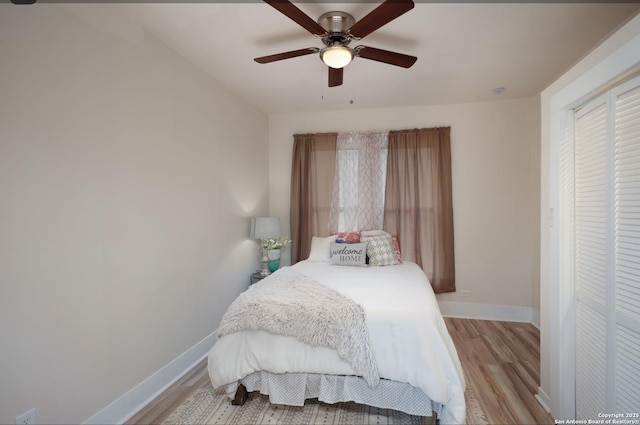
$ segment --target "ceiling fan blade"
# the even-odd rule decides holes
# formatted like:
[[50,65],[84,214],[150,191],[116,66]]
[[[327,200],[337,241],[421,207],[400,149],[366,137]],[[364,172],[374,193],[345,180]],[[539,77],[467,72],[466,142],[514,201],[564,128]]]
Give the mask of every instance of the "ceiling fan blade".
[[302,56],[319,52],[319,48],[310,47],[312,48],[307,48],[275,54],[256,58],[254,60],[259,63],[264,64],[276,61]]
[[357,22],[349,29],[349,33],[355,37],[362,38],[412,9],[413,9],[415,3],[411,0],[387,0]]
[[417,57],[371,47],[363,46],[357,46],[354,50],[357,56],[363,58],[385,63],[406,68],[410,68],[416,61]]
[[343,84],[343,68],[339,68],[339,69],[328,67],[329,72],[328,73],[328,86],[330,87],[334,87],[339,86]]
[[300,9],[290,2],[286,0],[263,0],[270,5],[313,34],[321,36],[327,32],[322,26],[303,12]]

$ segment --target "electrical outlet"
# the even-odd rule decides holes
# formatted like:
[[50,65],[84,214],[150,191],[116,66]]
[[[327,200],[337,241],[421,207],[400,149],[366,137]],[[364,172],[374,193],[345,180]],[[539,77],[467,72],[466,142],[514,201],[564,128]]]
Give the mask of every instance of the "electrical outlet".
[[460,296],[463,297],[470,297],[471,295],[471,291],[469,290],[461,290],[460,292]]
[[16,417],[15,422],[16,425],[34,425],[37,423],[36,420],[36,408],[34,408]]

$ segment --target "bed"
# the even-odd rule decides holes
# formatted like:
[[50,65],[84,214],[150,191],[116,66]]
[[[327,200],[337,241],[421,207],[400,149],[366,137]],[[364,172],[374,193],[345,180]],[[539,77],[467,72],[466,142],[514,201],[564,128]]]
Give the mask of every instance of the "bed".
[[[389,408],[424,417],[436,414],[441,423],[465,423],[464,376],[457,353],[440,312],[435,296],[426,276],[420,267],[412,262],[405,261],[400,264],[383,267],[347,267],[326,262],[305,260],[290,267],[284,267],[251,287],[238,298],[256,293],[275,287],[283,277],[302,276],[311,283],[338,294],[361,307],[368,332],[368,343],[374,357],[375,376],[371,377],[371,370],[362,366],[365,360],[352,361],[340,354],[340,349],[312,345],[293,336],[281,335],[259,329],[240,329],[220,336],[208,355],[208,371],[214,388],[224,388],[231,399],[241,397],[240,391],[258,391],[269,396],[273,404],[302,405],[305,399],[316,398],[327,403],[351,401],[382,408]],[[323,322],[322,318],[309,321]]]

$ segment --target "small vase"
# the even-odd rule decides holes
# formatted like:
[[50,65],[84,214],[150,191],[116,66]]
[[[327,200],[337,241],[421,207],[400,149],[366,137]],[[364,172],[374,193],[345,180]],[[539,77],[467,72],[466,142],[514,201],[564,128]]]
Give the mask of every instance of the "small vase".
[[273,250],[268,250],[268,267],[270,272],[272,273],[279,269],[280,261],[280,251],[279,249],[275,249]]

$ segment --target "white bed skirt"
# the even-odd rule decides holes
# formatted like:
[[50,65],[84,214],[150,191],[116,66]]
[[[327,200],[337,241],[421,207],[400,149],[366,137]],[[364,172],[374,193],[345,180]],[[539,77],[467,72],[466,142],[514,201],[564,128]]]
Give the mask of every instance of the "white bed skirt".
[[411,415],[431,417],[434,411],[440,417],[443,407],[438,403],[434,402],[421,390],[409,384],[386,379],[381,379],[376,387],[370,387],[363,378],[356,376],[330,375],[299,373],[276,374],[260,371],[249,375],[240,381],[229,384],[224,387],[228,396],[233,399],[240,382],[250,392],[256,391],[269,396],[270,403],[297,406],[303,406],[306,399],[316,398],[321,401],[330,404],[350,401],[380,408],[397,410]]
[[[465,423],[464,375],[456,350],[438,306],[436,298],[425,274],[417,264],[409,262],[393,266],[364,268],[340,266],[302,261],[291,267],[354,301],[363,308],[380,378],[390,382],[401,383],[420,390],[427,399],[441,404],[440,408],[434,408],[443,424],[461,424]],[[286,374],[293,373],[351,377],[360,375],[332,348],[312,346],[289,336],[277,335],[260,330],[245,330],[220,337],[209,353],[209,374],[214,388],[225,387],[258,372],[268,372],[272,374]],[[403,396],[385,403],[379,400],[397,391],[384,388],[370,400],[362,398],[356,399],[347,392],[328,397],[319,386],[316,390],[305,380],[304,385],[296,387],[283,386],[297,400],[271,399],[275,404],[302,405],[305,399],[318,397],[329,404],[338,401],[354,401],[371,406],[389,408],[421,416],[431,416],[431,405],[418,409],[409,407],[416,401]],[[271,396],[273,391],[265,391],[258,385],[245,385],[246,389],[258,390]],[[333,394],[330,385],[327,394]],[[307,395],[307,391],[313,391],[313,395]],[[363,389],[368,387],[362,380]]]

